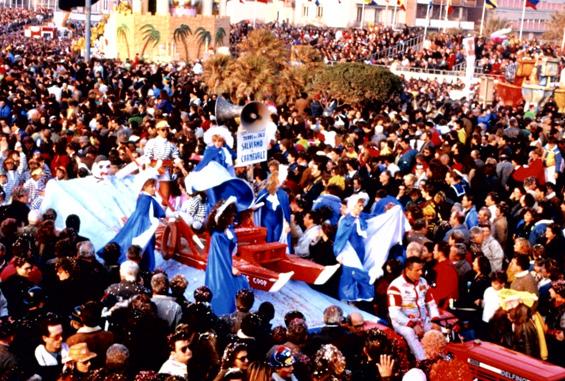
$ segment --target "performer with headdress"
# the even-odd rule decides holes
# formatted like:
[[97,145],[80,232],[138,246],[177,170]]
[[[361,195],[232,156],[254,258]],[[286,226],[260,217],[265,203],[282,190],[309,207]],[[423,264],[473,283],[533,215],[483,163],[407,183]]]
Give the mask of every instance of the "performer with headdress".
[[229,314],[235,312],[235,296],[238,291],[244,288],[249,288],[249,284],[244,276],[238,274],[232,263],[232,256],[237,252],[237,241],[233,225],[236,215],[236,198],[231,196],[225,201],[220,201],[214,208],[209,216],[207,224],[211,235],[205,278],[205,284],[212,292],[213,296],[211,304],[213,312],[219,316]]
[[142,191],[137,200],[136,208],[123,227],[115,237],[108,242],[116,242],[120,246],[121,254],[119,262],[125,261],[128,248],[133,244],[140,246],[143,250],[143,254],[140,266],[140,270],[151,272],[154,270],[155,262],[154,252],[155,242],[155,232],[159,223],[159,219],[165,217],[165,212],[155,197],[157,185],[157,179],[151,178],[143,182]]
[[334,246],[334,253],[337,259],[342,265],[342,273],[339,284],[339,290],[338,295],[341,300],[352,301],[372,300],[374,296],[374,288],[370,282],[370,278],[369,274],[364,267],[366,251],[364,242],[367,237],[367,233],[368,225],[363,210],[368,200],[368,195],[362,191],[361,193],[353,195],[348,199],[347,208],[348,213],[339,220]]
[[195,171],[200,171],[212,161],[215,161],[227,169],[231,176],[235,176],[235,172],[233,166],[236,155],[232,148],[233,148],[234,140],[232,135],[228,129],[222,126],[213,126],[206,131],[204,135],[204,141],[207,145],[202,159],[195,168]]
[[143,158],[146,163],[156,168],[159,172],[159,193],[162,199],[162,204],[167,206],[170,194],[171,169],[173,165],[177,165],[182,162],[179,156],[179,150],[175,143],[168,140],[168,136],[170,127],[167,121],[161,120],[156,125],[158,136],[151,139],[147,142],[144,148],[144,154]]
[[291,212],[289,198],[285,190],[280,187],[280,184],[278,171],[274,171],[270,176],[264,189],[260,191],[255,202],[256,205],[263,203],[263,205],[256,211],[255,220],[257,224],[267,228],[267,233],[266,242],[277,242],[286,243],[288,248],[292,247],[290,240],[290,216]]

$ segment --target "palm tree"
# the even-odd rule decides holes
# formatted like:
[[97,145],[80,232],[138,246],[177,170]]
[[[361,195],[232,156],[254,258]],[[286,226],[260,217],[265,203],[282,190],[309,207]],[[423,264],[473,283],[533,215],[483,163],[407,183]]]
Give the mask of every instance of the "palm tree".
[[309,65],[313,64],[322,63],[322,56],[320,51],[309,45],[295,45],[291,47],[291,61],[303,65]]
[[197,36],[198,48],[198,56],[200,56],[200,50],[202,45],[206,46],[205,47],[205,52],[209,51],[208,50],[208,47],[212,39],[211,33],[209,31],[202,27],[198,27],[195,32],[196,36]]
[[275,37],[269,30],[263,29],[258,29],[250,32],[247,37],[237,47],[240,55],[245,55],[250,54],[263,56],[275,64],[283,66],[288,64],[290,60],[290,47],[282,40]]
[[224,43],[224,40],[226,36],[226,32],[224,28],[223,27],[219,27],[216,32],[215,35],[214,44],[215,46],[220,45],[221,47]]
[[204,82],[211,91],[217,94],[222,94],[229,91],[225,85],[226,75],[228,75],[230,66],[234,60],[232,57],[224,55],[214,55],[207,60],[204,64]]
[[145,24],[139,29],[143,34],[143,38],[145,41],[140,55],[143,57],[147,47],[151,43],[153,48],[157,46],[160,40],[161,36],[160,31],[156,29],[153,25],[149,24]]
[[560,41],[562,37],[565,26],[565,12],[561,12],[552,14],[552,15],[545,33],[542,36],[545,40],[550,41]]
[[185,61],[187,61],[188,63],[189,57],[187,39],[189,35],[192,35],[192,31],[190,27],[189,26],[185,24],[181,24],[174,30],[173,34],[173,38],[175,42],[176,42],[180,41],[183,45],[185,53]]
[[127,56],[128,60],[130,57],[130,49],[127,34],[129,30],[126,24],[121,24],[117,29],[117,36],[118,40],[123,40],[126,46]]

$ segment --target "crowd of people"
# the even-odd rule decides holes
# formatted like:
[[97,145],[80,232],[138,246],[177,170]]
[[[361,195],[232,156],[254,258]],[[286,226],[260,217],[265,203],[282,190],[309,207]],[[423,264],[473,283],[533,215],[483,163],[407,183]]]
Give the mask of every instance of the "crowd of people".
[[[213,112],[216,96],[208,93],[201,79],[201,66],[181,63],[162,64],[94,59],[89,65],[70,53],[70,40],[26,40],[20,31],[0,35],[0,134],[1,168],[0,248],[1,268],[0,373],[4,379],[85,380],[285,380],[472,379],[467,364],[447,353],[445,337],[436,329],[441,312],[449,310],[461,319],[465,339],[480,338],[563,366],[565,291],[563,160],[564,121],[552,99],[535,111],[495,104],[481,105],[475,98],[453,102],[448,93],[459,85],[406,79],[404,92],[386,102],[363,107],[345,104],[333,109],[317,96],[278,106],[272,118],[278,128],[268,147],[269,161],[246,168],[234,168],[231,159],[235,122],[215,131]],[[41,208],[47,182],[110,175],[135,162],[163,166],[159,179],[146,182],[139,200],[145,200],[143,208],[157,212],[156,195],[164,208],[180,210],[190,217],[188,222],[197,233],[210,230],[213,240],[224,241],[216,253],[224,276],[235,278],[224,295],[221,282],[211,281],[187,296],[187,278],[155,269],[153,253],[118,237],[97,252],[88,237],[81,236],[80,210],[65,217],[65,229],[56,230],[57,210]],[[236,220],[235,200],[222,200],[206,208],[206,193],[190,190],[184,179],[213,160],[248,182],[265,200],[259,225],[267,227],[268,241],[288,243],[289,251],[324,265],[342,264],[342,269],[317,290],[371,311],[392,328],[366,323],[358,312],[345,316],[339,306],[331,305],[322,312],[325,327],[313,332],[301,311],[277,311],[269,301],[255,307],[254,295],[230,265],[235,243],[230,228]],[[375,283],[349,259],[363,260],[370,217],[401,207],[412,228],[392,250]],[[330,60],[354,59],[406,38],[405,32],[382,34],[352,29],[339,32],[352,43],[349,47],[335,41],[336,30],[307,28],[303,34],[286,25],[280,31],[288,42],[322,40]],[[232,42],[244,38],[246,26],[234,26]],[[271,327],[274,314],[284,316],[285,326]],[[358,41],[366,37],[373,41],[365,52]]]
[[[416,69],[455,70],[462,71],[465,63],[465,55],[463,39],[469,35],[462,33],[430,32],[424,42],[423,29],[406,27],[395,29],[389,26],[375,25],[363,29],[357,28],[341,29],[306,26],[295,26],[284,23],[270,23],[262,26],[272,31],[274,35],[291,45],[311,45],[321,52],[325,63],[348,62],[362,62],[381,65],[396,65],[404,69]],[[532,56],[543,50],[546,56],[559,57],[559,46],[541,43],[536,40],[526,40],[521,42],[511,36],[498,36],[494,38],[486,36],[476,40],[476,64],[478,72],[493,75],[502,75],[509,64],[516,62],[518,52],[525,56]],[[233,26],[230,42],[235,51],[236,44],[253,28],[249,22],[242,22]]]
[[14,8],[4,7],[0,9],[0,34],[5,34],[20,29],[24,26],[30,24],[40,24],[45,19],[51,18],[53,15],[53,11],[46,8],[39,8],[35,10],[24,8]]

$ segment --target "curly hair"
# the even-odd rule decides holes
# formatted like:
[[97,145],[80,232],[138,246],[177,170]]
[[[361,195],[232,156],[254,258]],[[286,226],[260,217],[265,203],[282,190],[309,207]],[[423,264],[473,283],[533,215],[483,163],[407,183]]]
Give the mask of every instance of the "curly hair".
[[444,354],[447,342],[444,336],[440,331],[435,330],[431,330],[425,333],[421,341],[422,345],[428,359],[434,359],[439,357]]

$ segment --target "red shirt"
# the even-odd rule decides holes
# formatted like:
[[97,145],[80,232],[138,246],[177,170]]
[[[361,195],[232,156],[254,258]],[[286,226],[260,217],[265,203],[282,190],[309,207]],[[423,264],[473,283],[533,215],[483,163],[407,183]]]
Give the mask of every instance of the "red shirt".
[[440,309],[447,309],[451,298],[456,299],[458,298],[458,275],[456,270],[452,263],[448,260],[443,261],[438,263],[433,267],[436,274],[435,286],[432,291],[435,299]]

